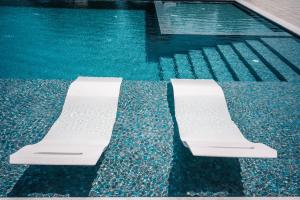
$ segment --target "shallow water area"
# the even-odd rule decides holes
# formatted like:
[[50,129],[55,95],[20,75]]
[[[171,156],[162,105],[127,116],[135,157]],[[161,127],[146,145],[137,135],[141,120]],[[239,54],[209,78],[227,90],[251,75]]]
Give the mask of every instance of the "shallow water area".
[[266,82],[262,83],[247,82],[241,83],[220,83],[225,93],[231,116],[246,137],[251,141],[264,143],[278,150],[278,159],[250,159],[194,157],[182,144],[178,134],[174,129],[174,123],[172,115],[172,96],[167,82],[139,81],[124,81],[122,85],[117,118],[110,144],[95,167],[39,166],[27,166],[9,165],[7,156],[25,145],[39,141],[47,132],[60,113],[70,81],[54,80],[18,80],[0,79],[1,94],[1,132],[1,168],[0,179],[2,183],[0,189],[0,196],[30,197],[55,196],[245,196],[274,196],[299,195],[298,185],[299,175],[299,144],[300,84]]

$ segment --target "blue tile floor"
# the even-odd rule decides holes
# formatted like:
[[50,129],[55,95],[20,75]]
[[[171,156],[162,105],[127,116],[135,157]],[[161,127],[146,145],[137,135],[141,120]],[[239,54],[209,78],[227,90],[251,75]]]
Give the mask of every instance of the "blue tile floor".
[[96,166],[92,167],[60,166],[25,166],[9,165],[7,156],[27,144],[38,142],[47,132],[60,113],[70,81],[52,80],[18,80],[0,79],[0,86],[0,183],[0,197],[11,196],[34,197],[59,196],[300,196],[300,190],[300,141],[300,83],[274,82],[234,82],[220,83],[223,88],[232,118],[247,138],[255,142],[262,142],[278,150],[278,159],[250,159],[194,157],[181,143],[176,127],[171,86],[166,82],[142,81],[124,81],[122,85],[117,117],[110,145],[101,157]]

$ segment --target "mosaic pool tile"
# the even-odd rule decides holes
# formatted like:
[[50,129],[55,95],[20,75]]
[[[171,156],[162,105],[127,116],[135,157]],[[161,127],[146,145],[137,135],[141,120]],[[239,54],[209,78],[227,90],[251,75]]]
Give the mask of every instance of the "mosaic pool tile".
[[66,166],[46,166],[8,165],[8,155],[27,144],[34,143],[40,140],[47,132],[60,113],[70,81],[52,80],[9,80],[0,79],[0,86],[0,160],[0,197],[13,196],[44,197],[83,196],[299,196],[300,126],[300,83],[274,82],[231,82],[221,83],[229,108],[231,116],[246,137],[251,141],[264,143],[278,150],[278,159],[257,159],[215,158],[195,157],[182,145],[176,126],[171,88],[168,82],[124,81],[122,85],[117,118],[112,137],[111,143],[96,165],[92,167]]
[[262,38],[262,41],[267,45],[273,49],[282,56],[290,63],[293,65],[294,65],[294,70],[296,70],[299,74],[300,68],[300,57],[299,59],[300,46],[299,39],[291,38]]

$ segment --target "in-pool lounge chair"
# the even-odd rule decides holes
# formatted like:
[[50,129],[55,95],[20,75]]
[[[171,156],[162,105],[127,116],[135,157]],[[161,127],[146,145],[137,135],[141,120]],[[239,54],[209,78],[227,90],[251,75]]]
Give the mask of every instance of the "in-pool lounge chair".
[[62,111],[60,115],[47,134],[41,141],[36,144],[25,146],[10,156],[10,164],[45,165],[96,165],[96,164],[102,153],[109,144],[114,124],[116,117],[120,87],[122,80],[121,78],[107,78],[85,77],[79,77],[69,87]]
[[245,138],[236,125],[231,119],[227,106],[224,94],[221,87],[213,80],[198,80],[176,79],[171,80],[173,86],[175,106],[175,113],[179,131],[180,137],[184,145],[189,148],[194,156],[223,157],[247,157],[270,158],[277,158],[277,151],[261,143],[252,143]]

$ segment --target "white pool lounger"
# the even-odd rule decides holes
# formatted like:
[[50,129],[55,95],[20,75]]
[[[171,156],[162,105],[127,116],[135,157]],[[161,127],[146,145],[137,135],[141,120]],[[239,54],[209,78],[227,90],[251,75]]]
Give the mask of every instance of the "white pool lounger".
[[171,80],[174,92],[175,110],[176,120],[177,120],[180,137],[184,145],[189,148],[194,156],[223,157],[240,157],[273,158],[277,158],[277,151],[261,143],[252,143],[245,138],[236,125],[231,119],[227,106],[224,94],[221,87],[213,80],[198,80],[176,79]]
[[121,78],[107,78],[85,77],[79,77],[70,85],[61,114],[44,138],[36,144],[25,146],[10,156],[10,164],[17,164],[42,165],[95,165],[103,152],[108,145],[111,137],[114,124],[116,117],[120,87],[122,80]]

